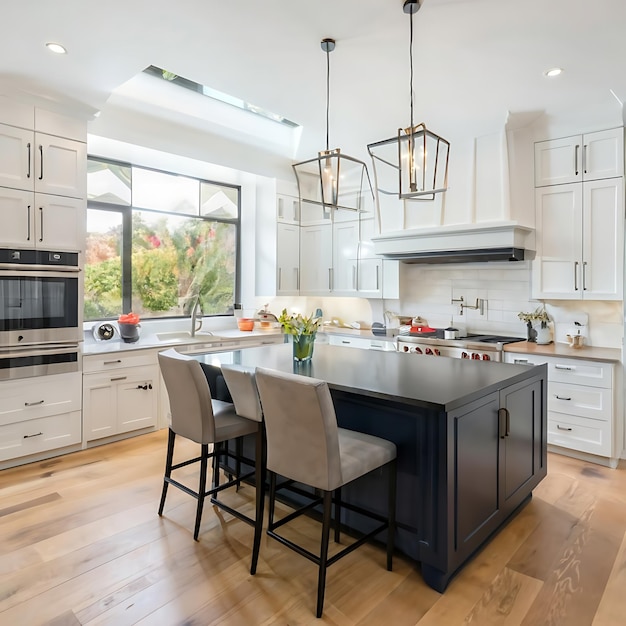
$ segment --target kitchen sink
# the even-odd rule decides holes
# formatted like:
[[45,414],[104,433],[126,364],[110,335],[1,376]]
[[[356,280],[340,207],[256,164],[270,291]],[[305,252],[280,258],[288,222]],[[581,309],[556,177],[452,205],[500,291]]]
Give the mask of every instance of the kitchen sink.
[[156,333],[157,340],[165,342],[186,342],[184,343],[206,341],[209,339],[213,339],[217,340],[220,338],[207,331],[199,331],[195,333],[195,336],[192,336],[190,331],[169,331],[169,332]]

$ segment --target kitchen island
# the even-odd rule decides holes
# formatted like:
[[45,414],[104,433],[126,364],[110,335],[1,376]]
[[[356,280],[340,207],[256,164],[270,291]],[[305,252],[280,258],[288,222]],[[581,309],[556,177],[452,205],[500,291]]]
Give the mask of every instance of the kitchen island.
[[[317,377],[328,382],[334,401],[339,425],[395,441],[398,449],[398,490],[396,548],[419,562],[424,580],[436,590],[443,591],[454,574],[532,495],[532,490],[546,474],[547,447],[546,442],[546,366],[528,366],[415,355],[411,358],[392,352],[348,350],[328,345],[316,345],[312,363],[299,365],[292,361],[292,345],[284,344],[238,351],[194,356],[200,361],[218,368],[221,363],[240,363],[247,366],[260,366]],[[386,505],[386,480],[379,472],[343,490],[346,499],[384,514]],[[363,530],[350,512],[345,510],[342,523]]]

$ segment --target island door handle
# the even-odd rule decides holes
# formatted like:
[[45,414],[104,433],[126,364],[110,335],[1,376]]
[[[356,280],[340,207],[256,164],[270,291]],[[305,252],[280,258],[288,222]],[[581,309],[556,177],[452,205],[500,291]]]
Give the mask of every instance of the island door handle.
[[505,408],[499,408],[498,411],[499,428],[500,438],[504,439],[506,437],[510,434],[510,416],[509,411]]
[[555,394],[555,398],[561,400],[567,401],[571,401],[572,398],[570,397],[566,397],[560,396],[557,394]]
[[557,424],[557,429],[559,430],[568,431],[572,431],[572,428],[570,427],[563,427]]

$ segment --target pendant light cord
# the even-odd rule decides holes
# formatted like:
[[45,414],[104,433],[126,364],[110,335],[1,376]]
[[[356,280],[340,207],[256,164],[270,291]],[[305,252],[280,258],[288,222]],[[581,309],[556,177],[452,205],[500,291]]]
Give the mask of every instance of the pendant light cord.
[[414,125],[414,107],[413,84],[413,11],[410,14],[410,41],[409,48],[410,70],[410,128],[412,129]]
[[326,49],[327,63],[326,91],[326,151],[329,152],[329,105],[330,65],[330,59],[329,61],[330,52],[328,48]]

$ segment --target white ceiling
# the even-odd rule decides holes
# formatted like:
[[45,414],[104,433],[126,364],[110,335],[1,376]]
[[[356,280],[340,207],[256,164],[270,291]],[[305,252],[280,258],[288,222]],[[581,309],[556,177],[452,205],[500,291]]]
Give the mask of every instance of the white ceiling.
[[[395,135],[399,126],[409,126],[409,18],[402,10],[402,0],[114,0],[3,0],[0,27],[0,87],[25,90],[59,103],[106,115],[110,95],[149,65],[161,67],[284,116],[304,126],[297,152],[285,150],[285,158],[306,158],[325,147],[325,55],[320,48],[321,38],[334,37],[338,44],[331,56],[330,147],[364,158],[366,144]],[[425,0],[415,18],[415,123],[422,122],[451,141],[460,133],[477,135],[503,126],[507,112],[556,115],[565,111],[603,108],[621,118],[621,107],[610,91],[626,101],[626,0]],[[62,43],[69,51],[64,57],[51,54],[43,45],[50,40]],[[556,65],[565,69],[560,77],[548,81],[541,72]]]

